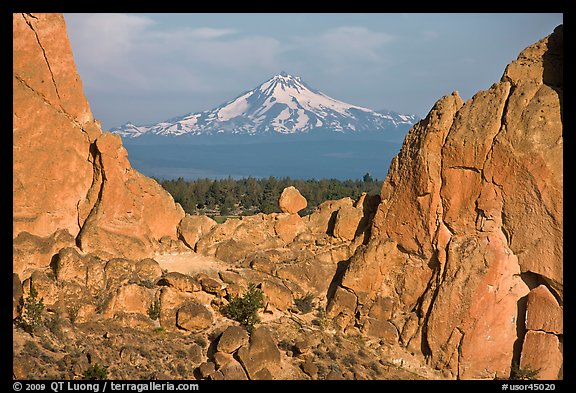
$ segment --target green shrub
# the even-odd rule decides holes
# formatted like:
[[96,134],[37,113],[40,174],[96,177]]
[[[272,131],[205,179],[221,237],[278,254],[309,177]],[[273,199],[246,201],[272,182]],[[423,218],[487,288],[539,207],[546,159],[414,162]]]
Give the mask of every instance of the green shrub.
[[153,280],[147,279],[145,279],[138,282],[138,285],[142,286],[146,288],[151,289],[155,288],[155,283]]
[[248,287],[247,292],[241,296],[234,296],[233,298],[227,306],[223,308],[223,314],[228,317],[239,322],[250,332],[252,332],[256,323],[260,321],[258,314],[258,310],[265,307],[262,290],[257,288],[256,285],[251,283]]
[[18,325],[24,329],[27,333],[33,334],[35,330],[39,327],[42,321],[42,314],[44,307],[43,298],[37,299],[38,293],[31,283],[29,295],[25,298],[22,298],[20,306],[20,315],[17,320]]
[[154,333],[160,335],[164,334],[165,332],[166,334],[166,330],[162,327],[161,326],[159,327],[155,327],[153,330]]
[[198,345],[203,348],[205,348],[209,345],[208,344],[206,340],[203,336],[197,336],[194,338],[194,342]]
[[106,366],[101,366],[97,363],[94,364],[84,371],[83,378],[83,380],[104,380],[108,379],[108,377],[107,373],[108,367]]
[[315,318],[311,321],[313,325],[317,326],[322,330],[324,330],[328,325],[328,319],[327,321],[325,310],[320,306],[319,305],[316,309],[316,315],[315,313],[316,318]]
[[160,316],[160,305],[159,300],[155,300],[150,306],[148,310],[148,314],[151,319],[153,320],[157,320]]
[[80,309],[80,305],[76,305],[68,307],[68,313],[70,321],[73,324],[75,324]]
[[294,300],[295,305],[302,314],[306,314],[311,312],[314,308],[313,300],[314,298],[313,294],[309,293],[307,293],[304,297],[300,298]]
[[59,339],[63,339],[64,335],[63,331],[62,330],[62,323],[63,321],[61,315],[57,312],[49,319],[44,322],[45,326]]
[[536,380],[539,373],[541,369],[532,369],[528,367],[521,369],[518,363],[514,362],[511,369],[510,380]]

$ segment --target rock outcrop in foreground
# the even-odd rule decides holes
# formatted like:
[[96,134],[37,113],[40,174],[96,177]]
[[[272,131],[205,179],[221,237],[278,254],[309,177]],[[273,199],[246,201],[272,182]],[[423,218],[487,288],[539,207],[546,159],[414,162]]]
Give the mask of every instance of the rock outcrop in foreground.
[[[464,103],[456,92],[439,100],[427,116],[410,130],[399,154],[393,161],[383,187],[369,242],[354,255],[328,307],[331,315],[340,319],[343,327],[359,324],[367,332],[376,323],[392,322],[398,331],[402,345],[429,358],[431,364],[449,376],[465,379],[507,377],[514,362],[522,368],[540,369],[540,377],[556,379],[562,375],[562,329],[531,325],[531,315],[545,315],[554,321],[561,320],[563,292],[563,137],[562,114],[563,79],[563,27],[558,27],[552,35],[527,48],[506,69],[501,81]],[[547,300],[529,301],[545,296]],[[386,304],[386,313],[382,313],[382,304]]]
[[[13,14],[13,107],[13,237],[26,233],[41,239],[52,236],[57,230],[66,230],[74,241],[68,245],[78,244],[82,250],[131,257],[142,257],[157,250],[159,240],[166,236],[176,239],[176,227],[184,215],[183,210],[160,185],[131,168],[119,136],[102,132],[99,124],[93,117],[88,103],[83,93],[81,81],[77,73],[67,35],[63,16],[59,14]],[[50,262],[49,258],[36,262],[36,266],[48,266]],[[15,271],[25,275],[26,266],[18,266]]]
[[[394,159],[380,195],[324,202],[308,217],[297,214],[308,202],[293,186],[285,189],[278,204],[283,212],[231,219],[219,224],[207,217],[185,215],[180,206],[155,182],[132,169],[119,137],[103,132],[93,118],[75,68],[61,14],[14,14],[14,183],[13,260],[14,378],[78,379],[96,365],[107,365],[110,379],[327,379],[510,378],[516,371],[537,370],[538,379],[562,379],[563,310],[562,121],[562,28],[522,52],[507,68],[501,81],[464,103],[456,92],[439,100],[426,118],[411,129],[398,156]],[[265,305],[255,329],[249,332],[223,311],[234,298],[245,293],[252,282],[262,292]],[[29,305],[42,298],[44,308],[36,321],[22,306],[25,298]]]

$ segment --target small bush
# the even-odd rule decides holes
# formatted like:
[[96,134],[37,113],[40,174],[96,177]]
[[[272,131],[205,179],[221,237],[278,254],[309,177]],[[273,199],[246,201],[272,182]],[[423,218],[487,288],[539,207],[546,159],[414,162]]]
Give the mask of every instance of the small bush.
[[139,281],[138,285],[142,286],[148,289],[152,289],[155,288],[155,283],[154,281],[149,279],[147,279]]
[[160,316],[160,304],[158,300],[155,300],[150,306],[148,310],[148,314],[151,319],[153,320],[157,320]]
[[63,321],[61,316],[59,313],[55,313],[52,317],[44,322],[45,326],[59,339],[63,339],[64,335],[63,331],[62,330],[62,323]]
[[31,285],[29,294],[26,298],[22,298],[20,308],[20,315],[17,321],[18,325],[24,329],[27,333],[33,334],[36,329],[41,325],[42,319],[42,314],[44,307],[43,298],[37,299],[38,294],[33,285]]
[[313,300],[314,298],[313,294],[309,293],[307,293],[304,297],[300,298],[294,300],[295,305],[302,314],[306,314],[311,312],[314,308]]
[[41,352],[38,346],[35,342],[31,341],[26,341],[23,347],[23,353],[25,353],[30,356],[36,358],[40,356]]
[[198,336],[194,338],[194,342],[201,347],[204,348],[208,346],[208,342],[206,340],[203,336]]
[[285,351],[289,351],[294,352],[294,344],[291,342],[287,340],[283,339],[278,344],[278,348],[283,350]]
[[80,305],[76,305],[68,307],[68,313],[70,321],[73,324],[75,324],[80,309]]
[[532,369],[528,367],[522,369],[516,362],[514,362],[511,369],[510,380],[536,380],[541,369]]
[[177,368],[178,374],[184,377],[187,375],[187,371],[185,366],[182,364],[178,364]]
[[250,332],[252,332],[256,323],[260,321],[258,314],[258,310],[264,307],[263,291],[257,288],[255,284],[249,284],[247,292],[242,296],[234,296],[233,298],[227,306],[223,308],[223,314],[228,317],[239,322]]
[[317,326],[322,330],[324,330],[328,325],[328,319],[327,321],[325,310],[320,306],[319,305],[316,309],[316,318],[315,318],[311,321],[313,325]]
[[355,356],[352,354],[347,354],[342,360],[342,361],[345,366],[350,368],[355,366],[357,364],[357,360]]
[[108,377],[107,373],[108,367],[106,366],[101,366],[97,363],[96,363],[85,370],[83,376],[83,380],[104,380],[108,379]]

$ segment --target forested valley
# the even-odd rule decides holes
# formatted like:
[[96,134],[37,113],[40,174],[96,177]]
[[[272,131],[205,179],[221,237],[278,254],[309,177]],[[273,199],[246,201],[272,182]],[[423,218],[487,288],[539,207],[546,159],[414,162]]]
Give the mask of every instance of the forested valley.
[[267,214],[280,211],[278,204],[279,197],[285,187],[295,186],[308,201],[308,206],[298,213],[303,216],[311,213],[318,205],[327,200],[333,200],[349,197],[355,200],[364,192],[371,194],[380,194],[382,182],[372,178],[367,172],[361,180],[347,180],[343,181],[335,179],[305,180],[298,179],[269,177],[260,179],[252,177],[237,179],[230,178],[220,179],[202,179],[186,180],[182,178],[167,180],[157,180],[189,214],[204,214],[210,216],[231,216],[252,215],[260,213]]

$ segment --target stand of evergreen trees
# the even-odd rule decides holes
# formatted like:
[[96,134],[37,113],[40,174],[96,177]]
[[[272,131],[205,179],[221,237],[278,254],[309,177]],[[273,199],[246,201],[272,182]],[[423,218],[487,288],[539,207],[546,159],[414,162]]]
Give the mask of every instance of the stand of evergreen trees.
[[271,177],[260,179],[250,177],[237,180],[230,178],[217,180],[211,179],[205,179],[185,180],[181,178],[170,180],[157,180],[189,214],[201,214],[227,216],[232,215],[253,215],[261,212],[267,214],[274,212],[280,212],[278,201],[283,188],[290,186],[295,186],[308,201],[308,207],[299,213],[304,216],[310,213],[321,203],[327,200],[334,200],[346,197],[350,197],[355,200],[364,192],[371,194],[380,194],[382,182],[374,179],[367,173],[362,180],[347,180],[343,181],[335,179],[305,180]]

